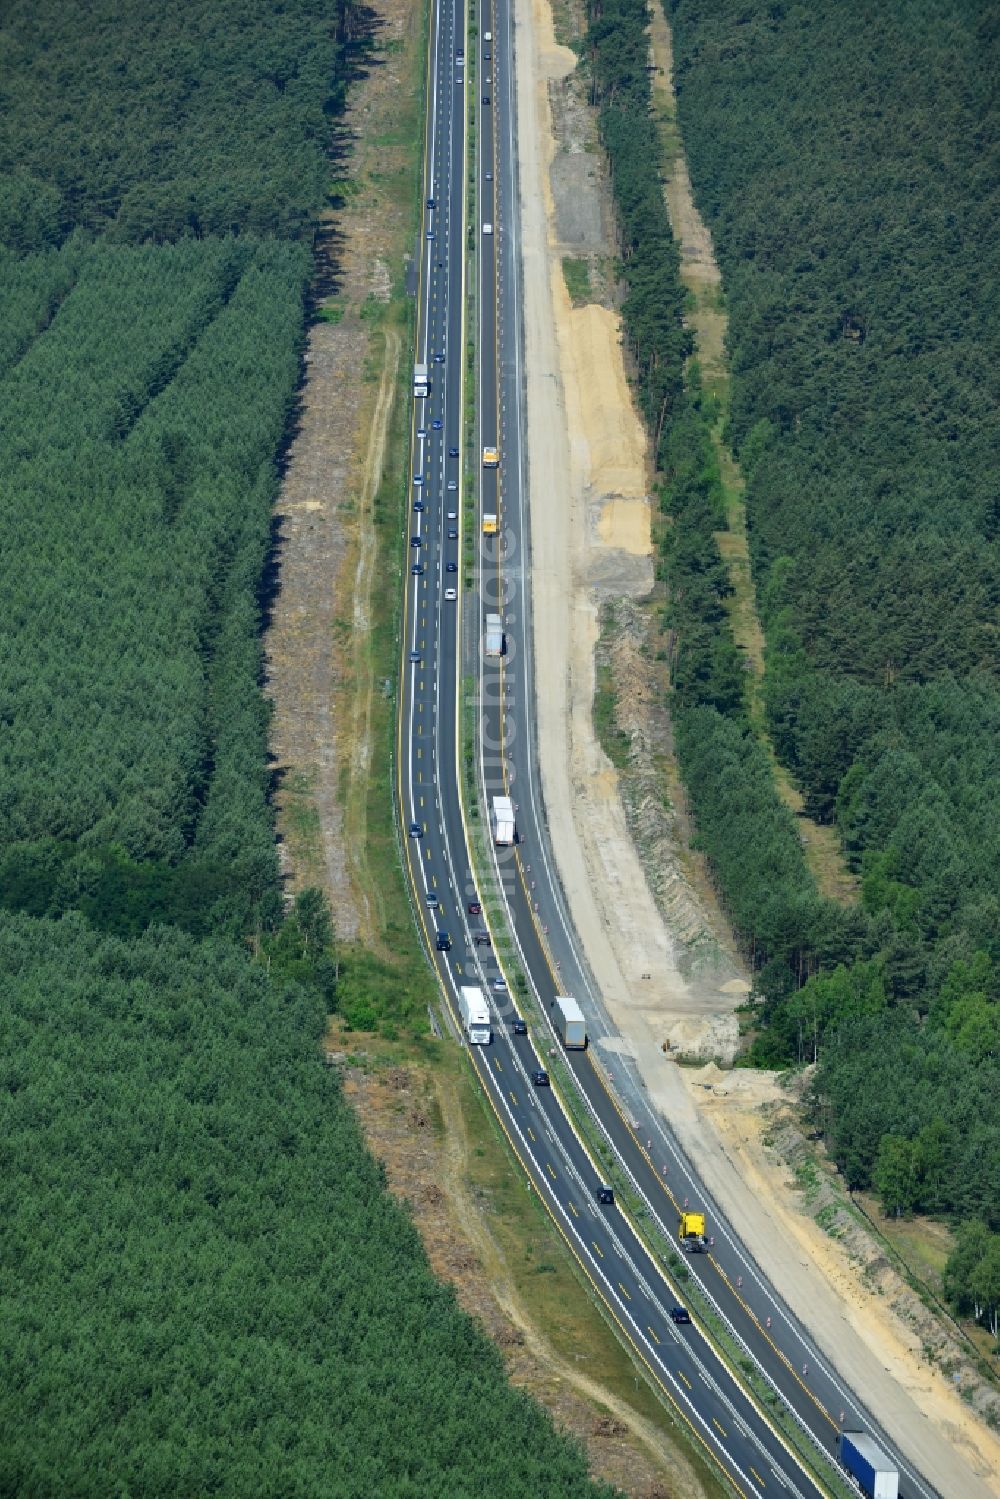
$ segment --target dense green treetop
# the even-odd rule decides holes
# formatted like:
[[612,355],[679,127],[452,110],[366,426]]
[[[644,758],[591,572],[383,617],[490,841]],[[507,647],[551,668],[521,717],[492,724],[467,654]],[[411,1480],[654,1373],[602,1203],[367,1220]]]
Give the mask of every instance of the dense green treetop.
[[997,118],[993,103],[998,57],[995,9],[985,0],[896,0],[859,11],[831,0],[723,0],[710,7],[670,0],[681,125],[698,201],[715,237],[731,307],[730,338],[734,376],[732,430],[749,479],[748,504],[758,584],[769,613],[788,605],[791,627],[817,667],[870,680],[924,680],[945,671],[997,670],[1000,575],[996,457],[1000,435],[1000,358]]
[[319,0],[187,0],[179,7],[135,2],[124,8],[117,0],[11,0],[3,15],[4,82],[0,130],[0,239],[22,252],[58,242],[77,225],[131,243],[246,231],[287,235],[310,233],[328,183],[331,122],[343,103],[346,74],[342,62],[343,42],[364,14],[363,6]]
[[289,1495],[390,1496],[597,1496],[611,1491],[587,1481],[585,1455],[555,1433],[549,1416],[506,1382],[500,1356],[428,1268],[416,1231],[385,1191],[381,1170],[367,1153],[334,1074],[321,1061],[322,1005],[297,986],[274,981],[230,944],[158,929],[130,943],[92,933],[77,916],[57,923],[0,915],[0,1112],[5,1160],[0,1180],[0,1358],[0,1488],[4,1493]]

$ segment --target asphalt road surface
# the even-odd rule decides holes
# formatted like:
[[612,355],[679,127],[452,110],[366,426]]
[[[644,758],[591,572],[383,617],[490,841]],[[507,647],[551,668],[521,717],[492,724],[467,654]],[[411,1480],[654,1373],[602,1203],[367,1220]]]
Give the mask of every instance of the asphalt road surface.
[[[584,1052],[565,1052],[550,1021],[555,993],[572,993],[584,1007],[592,1040],[613,1033],[584,963],[548,847],[531,724],[530,582],[517,195],[512,19],[509,0],[486,0],[470,23],[459,0],[432,0],[423,209],[417,287],[416,359],[430,366],[430,395],[413,401],[411,493],[407,534],[398,751],[399,801],[414,901],[459,1034],[459,988],[479,984],[492,1006],[492,1045],[468,1047],[471,1059],[522,1168],[622,1334],[700,1447],[743,1495],[823,1493],[743,1390],[694,1321],[676,1326],[669,1316],[679,1297],[615,1203],[597,1201],[604,1179],[567,1118],[556,1090],[531,1081],[556,1049],[573,1071],[594,1125],[615,1153],[615,1181],[627,1180],[668,1238],[676,1240],[678,1212],[686,1205],[707,1213],[710,1250],[684,1258],[689,1271],[812,1442],[832,1455],[840,1428],[869,1431],[899,1464],[903,1499],[932,1495],[822,1358],[740,1243],[659,1116],[649,1107],[634,1069],[624,1059],[609,1076]],[[513,1033],[514,1006],[481,913],[467,839],[483,833],[474,810],[463,807],[462,715],[476,730],[476,768],[484,808],[495,794],[511,794],[516,804],[518,842],[510,849],[490,849],[517,958],[536,1000],[528,1036]],[[496,661],[482,653],[485,614],[496,611],[504,617],[505,653]],[[476,416],[470,438],[463,397],[467,341],[475,344]],[[499,514],[499,536],[482,535],[482,514]],[[499,469],[481,467],[484,446],[499,448]],[[468,96],[473,93],[474,136],[466,130]],[[472,180],[474,207],[467,210],[465,186]],[[466,473],[477,475],[473,493],[466,492]]]

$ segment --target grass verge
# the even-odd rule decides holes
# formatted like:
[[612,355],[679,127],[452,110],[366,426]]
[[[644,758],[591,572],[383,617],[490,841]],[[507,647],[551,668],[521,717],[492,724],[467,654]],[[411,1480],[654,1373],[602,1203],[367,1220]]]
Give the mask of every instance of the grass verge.
[[368,731],[370,751],[366,770],[343,780],[345,826],[364,829],[364,856],[356,867],[375,918],[376,941],[341,946],[338,1002],[348,1024],[362,1031],[377,1026],[390,1037],[401,1027],[419,1032],[426,1026],[427,1009],[438,999],[438,989],[418,936],[402,864],[396,818],[396,770],[395,739],[399,686],[399,651],[403,590],[400,537],[406,526],[409,489],[409,442],[414,304],[405,287],[404,257],[420,231],[428,30],[428,10],[423,6],[419,34],[397,55],[402,77],[390,130],[379,139],[395,148],[381,152],[377,191],[397,210],[398,231],[390,247],[391,285],[387,301],[369,298],[365,305],[370,350],[365,374],[382,370],[394,339],[402,346],[387,424],[382,470],[372,509],[375,549],[368,629],[362,637],[362,669],[373,683]]
[[587,260],[573,257],[562,257],[563,275],[567,291],[574,306],[582,306],[593,300],[589,264]]

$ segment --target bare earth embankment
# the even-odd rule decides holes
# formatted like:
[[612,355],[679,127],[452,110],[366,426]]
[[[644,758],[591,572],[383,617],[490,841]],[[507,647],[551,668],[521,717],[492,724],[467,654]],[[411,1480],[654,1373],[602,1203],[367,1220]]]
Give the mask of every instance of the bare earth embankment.
[[[290,891],[318,884],[330,900],[338,942],[378,948],[390,941],[367,813],[373,786],[384,780],[385,733],[372,724],[386,710],[371,639],[378,611],[379,546],[398,546],[395,530],[381,543],[377,510],[406,393],[398,378],[405,322],[393,304],[411,242],[414,200],[412,165],[422,9],[414,0],[378,0],[378,60],[352,90],[344,131],[345,157],[336,167],[344,205],[336,212],[328,262],[320,264],[327,318],[309,328],[300,416],[278,505],[278,577],[266,639],[267,691],[274,707],[271,732],[283,866]],[[546,1263],[557,1254],[550,1227],[507,1211],[503,1231],[490,1225],[501,1195],[516,1202],[525,1191],[469,1085],[457,1086],[448,1060],[438,1075],[417,1047],[413,1067],[347,1069],[347,1090],[373,1152],[385,1162],[390,1189],[409,1203],[433,1268],[500,1347],[511,1379],[535,1396],[586,1447],[593,1472],[637,1499],[697,1499],[706,1491],[614,1339],[567,1266]],[[568,1310],[540,1305],[539,1287],[560,1286]],[[378,859],[395,858],[394,849],[379,848]],[[413,937],[413,963],[423,963]]]
[[[566,182],[577,196],[601,190],[593,152],[577,170],[565,158],[580,150],[566,126],[574,111],[564,102],[575,55],[555,42],[548,0],[517,0],[518,94],[531,486],[547,500],[531,511],[538,738],[546,809],[559,869],[587,955],[612,1017],[637,1061],[653,1099],[672,1125],[744,1239],[835,1365],[942,1494],[995,1495],[1000,1443],[973,1416],[940,1372],[921,1359],[919,1335],[895,1314],[878,1288],[866,1287],[847,1254],[798,1204],[785,1164],[765,1146],[762,1106],[780,1097],[774,1078],[751,1074],[699,1075],[667,1061],[660,1048],[664,1039],[683,1049],[688,1038],[724,1052],[735,1037],[734,1009],[746,991],[746,977],[721,957],[710,974],[685,960],[707,918],[683,874],[679,849],[672,875],[681,893],[674,911],[654,897],[633,842],[614,769],[598,743],[593,723],[594,655],[602,599],[640,599],[653,585],[645,442],[627,391],[616,316],[605,306],[574,307],[566,290],[561,258],[601,253],[587,239],[601,215],[565,207]],[[690,200],[687,184],[688,223],[711,262],[711,242]],[[564,656],[552,649],[555,641],[568,642]]]

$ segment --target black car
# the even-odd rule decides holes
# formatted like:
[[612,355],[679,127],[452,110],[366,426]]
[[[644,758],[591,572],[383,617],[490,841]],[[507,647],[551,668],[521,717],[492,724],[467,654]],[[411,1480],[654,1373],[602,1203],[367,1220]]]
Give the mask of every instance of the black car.
[[412,822],[409,827],[409,836],[412,838],[418,838],[423,836],[423,830],[422,825],[418,822]]
[[491,101],[489,95],[483,95],[482,102],[484,106],[489,106]]
[[451,573],[457,572],[458,566],[456,562],[450,561],[446,564],[446,572]]
[[550,1086],[548,1073],[543,1069],[537,1069],[531,1072],[532,1083],[537,1087],[545,1087]]
[[422,564],[416,561],[411,567],[411,574],[415,576],[421,576],[424,572],[424,568]]
[[420,548],[422,545],[422,536],[416,535],[411,537],[411,542],[410,544],[412,548]]
[[467,910],[470,915],[480,915],[482,912],[482,904],[477,900],[473,900],[468,903]]
[[448,932],[439,930],[436,934],[436,949],[439,951],[447,951],[451,949],[452,945],[452,940]]
[[691,1324],[691,1319],[689,1312],[684,1308],[680,1306],[674,1306],[670,1311],[671,1320],[676,1324]]
[[419,650],[414,649],[409,652],[409,660],[411,664],[419,664],[421,661],[421,656]]
[[523,1018],[515,1016],[512,1022],[512,1026],[513,1034],[518,1035],[527,1035],[527,1026],[526,1022]]
[[419,498],[414,501],[413,508],[414,512],[421,513],[425,511],[426,507],[425,502]]
[[473,932],[474,941],[476,946],[491,946],[491,938],[489,932],[484,929],[480,929]]
[[449,458],[458,458],[459,454],[459,449],[453,446],[449,448]]
[[458,530],[450,527],[447,534],[449,540],[457,540],[459,535]]
[[605,1205],[613,1205],[614,1201],[614,1194],[613,1189],[609,1186],[601,1184],[596,1188],[596,1195],[598,1203]]
[[436,206],[436,201],[434,197],[430,197],[426,200],[427,208],[430,209],[434,209]]

